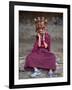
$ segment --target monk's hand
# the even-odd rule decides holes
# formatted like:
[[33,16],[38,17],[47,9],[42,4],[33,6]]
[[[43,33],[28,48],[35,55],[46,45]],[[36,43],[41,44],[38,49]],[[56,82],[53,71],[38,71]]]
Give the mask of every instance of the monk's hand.
[[39,38],[40,40],[40,36],[41,37],[39,33],[37,33],[37,35]]
[[48,45],[44,40],[44,45],[46,49],[48,46]]
[[41,44],[41,37],[39,33],[37,34],[39,39],[38,41],[38,45],[40,48]]

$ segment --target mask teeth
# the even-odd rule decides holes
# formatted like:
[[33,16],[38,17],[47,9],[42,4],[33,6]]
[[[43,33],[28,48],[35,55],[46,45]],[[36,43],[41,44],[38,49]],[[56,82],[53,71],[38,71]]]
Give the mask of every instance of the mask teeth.
[[40,17],[36,18],[39,20],[37,21],[41,21]]
[[34,18],[36,30],[37,31],[39,27],[38,28],[38,24],[40,27],[40,24],[43,24],[45,28],[47,25],[47,19],[44,17],[36,17],[38,18]]
[[35,17],[34,19],[35,23],[37,20]]
[[42,17],[42,21],[46,20],[44,19],[46,18]]
[[34,18],[35,23],[40,22],[42,22],[47,23],[47,19],[44,18],[46,17],[36,17],[38,18]]

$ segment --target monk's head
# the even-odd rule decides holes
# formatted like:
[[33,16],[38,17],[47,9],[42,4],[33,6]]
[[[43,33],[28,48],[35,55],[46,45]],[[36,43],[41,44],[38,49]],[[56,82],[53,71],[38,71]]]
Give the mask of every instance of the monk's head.
[[38,17],[34,19],[36,28],[36,32],[41,33],[45,32],[45,29],[47,25],[47,19],[46,19],[43,17],[39,18],[41,17]]

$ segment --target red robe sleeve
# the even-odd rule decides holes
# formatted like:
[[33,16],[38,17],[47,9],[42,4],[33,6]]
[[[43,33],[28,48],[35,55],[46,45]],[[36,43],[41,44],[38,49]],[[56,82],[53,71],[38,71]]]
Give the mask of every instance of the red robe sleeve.
[[37,50],[38,48],[38,37],[36,35],[36,39],[35,42],[33,46],[32,52]]
[[45,39],[46,44],[47,42],[48,47],[47,48],[49,52],[51,49],[51,36],[47,33],[46,32]]

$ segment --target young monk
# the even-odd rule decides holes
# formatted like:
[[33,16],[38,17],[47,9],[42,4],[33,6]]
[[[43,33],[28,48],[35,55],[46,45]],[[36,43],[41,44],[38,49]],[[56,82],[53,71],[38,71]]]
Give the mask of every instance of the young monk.
[[48,70],[48,76],[50,76],[51,74],[51,77],[56,69],[56,59],[55,55],[51,52],[51,38],[49,34],[46,30],[47,24],[47,19],[46,19],[43,17],[39,18],[41,17],[37,17],[34,21],[35,21],[35,25],[37,34],[35,43],[33,48],[30,54],[27,56],[24,68],[27,70],[33,70],[33,74],[32,72],[31,77],[35,77],[41,74],[42,73],[38,70],[41,69]]

